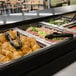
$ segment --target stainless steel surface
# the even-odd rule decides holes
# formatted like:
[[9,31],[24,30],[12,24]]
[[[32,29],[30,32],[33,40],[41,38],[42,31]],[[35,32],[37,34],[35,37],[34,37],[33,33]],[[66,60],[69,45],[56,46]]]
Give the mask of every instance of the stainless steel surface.
[[[47,27],[51,27],[57,30],[65,32],[70,32],[71,33],[76,34],[76,31],[72,30],[68,28],[62,27],[64,26],[59,26],[52,24],[51,24],[47,22],[39,22],[45,25],[47,25]],[[72,22],[66,25],[68,25],[71,24],[69,25],[76,23],[76,21]],[[76,36],[76,35],[75,35],[75,36]]]

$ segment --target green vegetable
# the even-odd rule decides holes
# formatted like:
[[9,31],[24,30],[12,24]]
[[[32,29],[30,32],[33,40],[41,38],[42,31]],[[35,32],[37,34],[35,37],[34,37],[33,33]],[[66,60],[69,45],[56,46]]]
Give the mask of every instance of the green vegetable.
[[43,37],[44,37],[48,34],[44,31],[40,31],[37,33]]
[[57,25],[57,21],[56,23],[55,20],[51,19],[50,18],[49,23]]
[[40,31],[37,29],[39,28],[34,27],[32,27],[32,30],[36,32]]
[[63,38],[62,38],[56,37],[58,38],[54,38],[51,40],[63,40]]
[[50,18],[49,23],[57,25],[61,25],[69,22],[64,18],[62,18],[57,20],[51,19]]
[[45,37],[45,35],[48,34],[44,31],[37,30],[39,29],[36,27],[31,27],[33,31],[37,32],[37,33],[43,37]]

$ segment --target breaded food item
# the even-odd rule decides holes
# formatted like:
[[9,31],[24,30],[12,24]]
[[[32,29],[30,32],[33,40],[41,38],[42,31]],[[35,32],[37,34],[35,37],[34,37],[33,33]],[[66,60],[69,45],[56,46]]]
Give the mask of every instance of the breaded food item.
[[2,45],[0,41],[0,54],[2,51]]
[[1,60],[1,62],[5,63],[10,61],[10,58],[6,56],[6,57]]
[[27,37],[22,35],[20,35],[20,39],[22,42],[26,42],[27,41]]
[[4,56],[1,60],[0,58],[0,62],[5,63],[10,61],[10,58],[5,56],[5,58]]
[[4,63],[10,61],[10,58],[7,56],[2,55],[4,54],[0,54],[0,62]]
[[19,55],[23,56],[24,54],[22,50],[16,50],[19,54]]
[[13,52],[17,50],[8,42],[6,42],[2,44],[2,49],[3,49]]
[[22,43],[22,46],[26,45],[30,47],[30,43],[28,39],[29,38],[22,35],[20,35],[20,39]]
[[11,51],[4,49],[2,49],[2,54],[6,56],[7,56],[12,59],[13,57],[13,53]]
[[35,38],[31,37],[29,37],[29,39],[31,46],[32,50],[35,51],[39,49],[40,49],[40,47],[37,43]]
[[21,50],[22,50],[24,54],[28,54],[32,52],[32,51],[31,47],[30,47],[26,45],[25,45],[23,46],[22,46]]
[[29,37],[28,40],[30,43],[31,48],[32,47],[37,43],[35,38],[31,37]]
[[22,45],[21,50],[22,50],[24,54],[28,54],[32,52],[31,45],[27,36],[26,38],[25,36],[21,35],[20,38],[22,42]]
[[32,47],[33,52],[34,51],[36,51],[40,49],[40,46],[36,44]]
[[19,51],[15,51],[13,54],[13,59],[16,59],[22,56],[23,56],[23,52]]
[[0,59],[6,56],[4,56],[4,55],[0,53]]
[[6,37],[5,37],[4,33],[1,33],[0,36],[0,42],[3,43],[7,41]]
[[13,40],[14,39],[15,39],[17,35],[17,31],[13,30],[8,30],[10,31],[7,31]]

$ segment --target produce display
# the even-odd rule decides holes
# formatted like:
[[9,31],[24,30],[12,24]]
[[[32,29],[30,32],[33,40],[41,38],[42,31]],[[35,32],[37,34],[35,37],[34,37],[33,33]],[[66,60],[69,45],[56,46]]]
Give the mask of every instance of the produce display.
[[3,33],[0,33],[0,61],[1,63],[5,63],[18,58],[30,53],[32,53],[32,52],[40,49],[41,48],[36,41],[35,38],[31,37],[29,37],[25,36],[14,30],[9,30]]
[[45,26],[39,27],[31,26],[27,28],[26,31],[34,35],[44,39],[49,41],[52,42],[56,42],[60,41],[64,39],[63,37],[55,37],[51,39],[50,37],[50,39],[46,38],[47,35],[52,34],[56,32],[59,33],[63,33],[61,32],[60,32],[51,28],[43,27]]

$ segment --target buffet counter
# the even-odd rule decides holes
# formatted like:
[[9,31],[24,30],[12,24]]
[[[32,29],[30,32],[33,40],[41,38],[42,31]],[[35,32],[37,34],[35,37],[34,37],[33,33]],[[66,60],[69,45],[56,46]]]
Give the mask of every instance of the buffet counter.
[[[58,14],[53,14],[48,16],[45,15],[45,16],[40,15],[40,13],[42,13],[44,11],[46,12],[46,11],[47,10],[39,11],[37,11],[37,16],[26,16],[25,13],[22,13],[22,15],[15,14],[9,15],[5,15],[1,16],[4,21],[4,24],[0,25],[0,50],[1,48],[0,55],[0,74],[3,76],[5,75],[10,76],[8,75],[14,76],[18,76],[24,73],[29,75],[30,74],[34,71],[39,69],[40,68],[44,66],[44,68],[50,64],[52,68],[56,65],[57,69],[55,68],[51,70],[51,74],[55,73],[59,68],[58,69],[59,65],[58,64],[62,64],[64,59],[66,59],[65,61],[68,59],[67,55],[70,54],[74,56],[75,56],[76,44],[76,28],[75,30],[76,19],[73,15],[73,18],[72,19],[68,17],[63,16],[63,15],[71,14],[75,14],[76,11],[75,6],[69,6],[65,7],[55,8],[55,13],[58,13]],[[16,21],[13,23],[7,23],[7,21]],[[48,13],[50,13],[54,11],[49,12],[50,10],[51,9],[47,9],[49,11],[47,11]],[[67,10],[67,9],[71,7],[74,9]],[[59,10],[59,14],[58,12],[58,8]],[[69,60],[67,63],[70,62]],[[64,9],[64,11],[61,10]],[[62,66],[60,67],[61,69],[62,67]],[[38,72],[37,70],[37,72],[36,75]],[[52,19],[54,20],[51,20]],[[60,60],[60,63],[59,62]],[[57,62],[57,65],[56,64]]]

